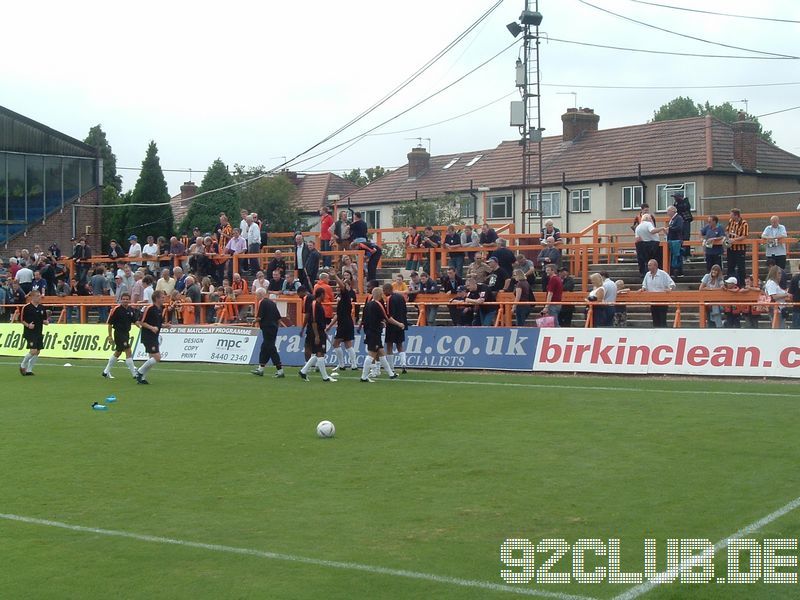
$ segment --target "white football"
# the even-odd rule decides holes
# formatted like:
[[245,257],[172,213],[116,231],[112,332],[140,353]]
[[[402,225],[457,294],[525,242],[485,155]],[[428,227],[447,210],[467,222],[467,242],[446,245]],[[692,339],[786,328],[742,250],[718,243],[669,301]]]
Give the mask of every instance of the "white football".
[[322,420],[317,426],[316,430],[318,437],[323,438],[332,438],[335,434],[335,427],[333,423],[326,420]]

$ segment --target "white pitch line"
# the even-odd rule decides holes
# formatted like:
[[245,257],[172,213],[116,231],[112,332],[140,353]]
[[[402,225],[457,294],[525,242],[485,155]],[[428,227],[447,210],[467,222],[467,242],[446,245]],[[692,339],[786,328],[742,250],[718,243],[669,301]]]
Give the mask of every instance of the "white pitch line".
[[[391,384],[396,385],[401,382],[407,383],[450,384],[498,387],[510,387],[534,389],[564,389],[580,391],[593,391],[630,392],[641,391],[637,388],[629,387],[565,385],[561,383],[543,384],[482,381],[463,381],[424,379],[410,379],[402,377]],[[680,395],[709,395],[783,398],[785,397],[798,398],[798,392],[791,393],[721,390],[703,390],[685,389],[680,391]],[[246,372],[212,370],[206,369],[178,369],[159,366],[153,372],[182,373],[194,373],[227,375]],[[658,393],[676,395],[675,389],[660,389],[648,387],[647,394]],[[83,365],[72,365],[72,368],[97,369],[97,366]],[[49,366],[62,367],[58,363],[37,363],[38,366]],[[355,381],[355,377],[341,377],[340,381]],[[18,362],[8,362],[2,361],[0,365],[18,365]],[[531,371],[530,375],[537,375]],[[234,367],[243,365],[230,365]],[[469,375],[469,371],[463,374]]]
[[130,532],[75,525],[62,522],[10,514],[0,513],[0,519],[105,536],[131,539],[144,542],[179,546],[197,549],[291,562],[337,569],[362,572],[453,585],[462,587],[561,600],[597,600],[591,597],[565,594],[528,588],[426,573],[350,562],[327,560],[274,552],[215,544],[197,542]]
[[[659,577],[636,586],[613,598],[612,600],[633,600],[651,591],[656,587],[674,579],[681,571],[681,569],[695,565],[708,558],[708,551],[682,562],[676,567],[669,570]],[[746,526],[729,536],[717,542],[713,547],[712,556],[729,545],[732,540],[740,539],[757,531],[764,526],[769,524],[800,507],[800,496],[777,510]]]

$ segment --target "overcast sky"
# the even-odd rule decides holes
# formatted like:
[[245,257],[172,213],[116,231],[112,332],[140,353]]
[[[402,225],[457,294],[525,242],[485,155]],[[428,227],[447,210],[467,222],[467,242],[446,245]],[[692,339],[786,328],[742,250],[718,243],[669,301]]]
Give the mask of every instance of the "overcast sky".
[[[86,1],[70,3],[47,1],[33,3],[13,2],[3,6],[5,59],[0,64],[0,104],[81,140],[92,126],[101,123],[122,167],[140,167],[149,140],[157,141],[162,168],[204,170],[217,156],[227,164],[274,166],[311,146],[382,97],[454,39],[494,3],[487,0],[359,0],[284,2],[188,2],[143,0],[134,4]],[[681,94],[712,103],[748,99],[750,113],[757,115],[800,105],[800,86],[728,89],[689,89],[693,86],[730,85],[800,81],[800,61],[687,58],[606,50],[550,41],[541,45],[541,69],[543,86],[541,101],[545,136],[561,132],[560,115],[573,104],[573,96],[558,93],[576,91],[578,106],[592,107],[600,116],[600,129],[646,122],[660,105]],[[378,130],[389,134],[369,137],[336,156],[327,155],[296,165],[296,169],[341,171],[378,165],[393,167],[403,164],[416,136],[430,139],[431,152],[441,154],[490,148],[519,134],[508,125],[509,97],[469,116],[411,132],[394,133],[456,116],[514,92],[514,65],[518,51],[515,47],[447,91]],[[552,38],[619,46],[710,54],[754,54],[689,40],[631,23],[571,0],[540,0],[541,30]],[[673,31],[756,50],[800,56],[800,25],[702,15],[638,4],[630,0],[589,0],[594,4]],[[484,23],[419,79],[371,115],[319,149],[324,149],[354,136],[396,114],[480,64],[513,41],[504,25],[518,18],[524,0],[505,0]],[[800,21],[800,1],[657,0],[664,4]],[[800,109],[760,119],[781,148],[800,154]],[[675,90],[605,90],[581,88],[577,85],[678,86]],[[172,195],[189,173],[166,173]],[[126,190],[134,185],[139,173],[121,169]],[[203,173],[192,176],[199,185]]]

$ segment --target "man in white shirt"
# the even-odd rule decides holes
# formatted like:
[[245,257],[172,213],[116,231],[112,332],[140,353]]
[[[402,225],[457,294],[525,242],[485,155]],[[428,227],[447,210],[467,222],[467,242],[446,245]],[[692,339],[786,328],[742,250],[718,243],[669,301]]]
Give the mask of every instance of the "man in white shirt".
[[[132,234],[129,238],[130,245],[127,255],[129,259],[138,259],[142,257],[142,246],[138,243],[138,239],[136,235]],[[139,261],[133,260],[129,263],[133,271],[137,270],[139,266]]]
[[659,233],[663,233],[666,228],[656,228],[653,223],[653,216],[644,212],[641,216],[641,221],[636,227],[634,231],[635,235],[635,244],[640,274],[643,275],[647,272],[647,264],[650,259],[654,259],[658,262],[659,269],[662,265],[663,257],[660,246],[660,237]]
[[14,279],[19,283],[21,288],[26,295],[32,291],[34,275],[33,271],[27,266],[22,266],[16,273]]
[[[141,252],[142,258],[152,259],[157,258],[159,254],[159,248],[153,236],[147,236],[147,243],[142,247]],[[158,273],[160,265],[157,260],[148,260],[147,267],[154,275]]]
[[[261,247],[261,233],[259,225],[255,221],[252,215],[247,215],[245,221],[248,229],[242,231],[247,233],[245,235],[249,254],[259,254]],[[257,272],[260,266],[258,258],[251,258],[249,262],[249,270],[253,273]],[[241,270],[244,271],[244,265]]]
[[175,288],[176,280],[170,276],[169,269],[166,268],[162,270],[161,277],[156,284],[155,291],[164,291],[167,297],[171,296],[172,292]]
[[766,227],[761,236],[762,240],[766,240],[766,255],[768,264],[772,263],[778,266],[785,271],[786,267],[787,252],[786,248],[785,241],[788,236],[785,226],[779,223],[779,216],[772,216],[770,220],[770,225]]
[[[234,227],[231,239],[228,242],[225,249],[226,254],[233,255],[244,253],[247,251],[247,243],[241,236],[241,230]],[[229,260],[228,277],[232,281],[233,271],[233,261]],[[240,264],[237,267],[239,272],[244,269],[244,265]]]
[[245,237],[247,230],[247,225],[246,218],[250,213],[245,209],[240,210],[241,219],[239,227],[242,236]]
[[[643,279],[641,291],[666,293],[676,288],[676,284],[666,272],[658,268],[658,262],[654,259],[650,259],[647,264],[648,270]],[[667,318],[668,306],[664,305],[651,305],[651,314],[654,328],[667,328]]]

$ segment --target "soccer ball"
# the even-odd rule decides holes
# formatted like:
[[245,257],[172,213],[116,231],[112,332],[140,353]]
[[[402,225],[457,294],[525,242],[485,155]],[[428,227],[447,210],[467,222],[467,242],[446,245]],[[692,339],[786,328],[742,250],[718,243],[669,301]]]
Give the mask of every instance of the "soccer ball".
[[326,420],[322,420],[317,426],[316,430],[318,437],[323,438],[330,438],[334,437],[335,433],[335,427],[333,423]]

